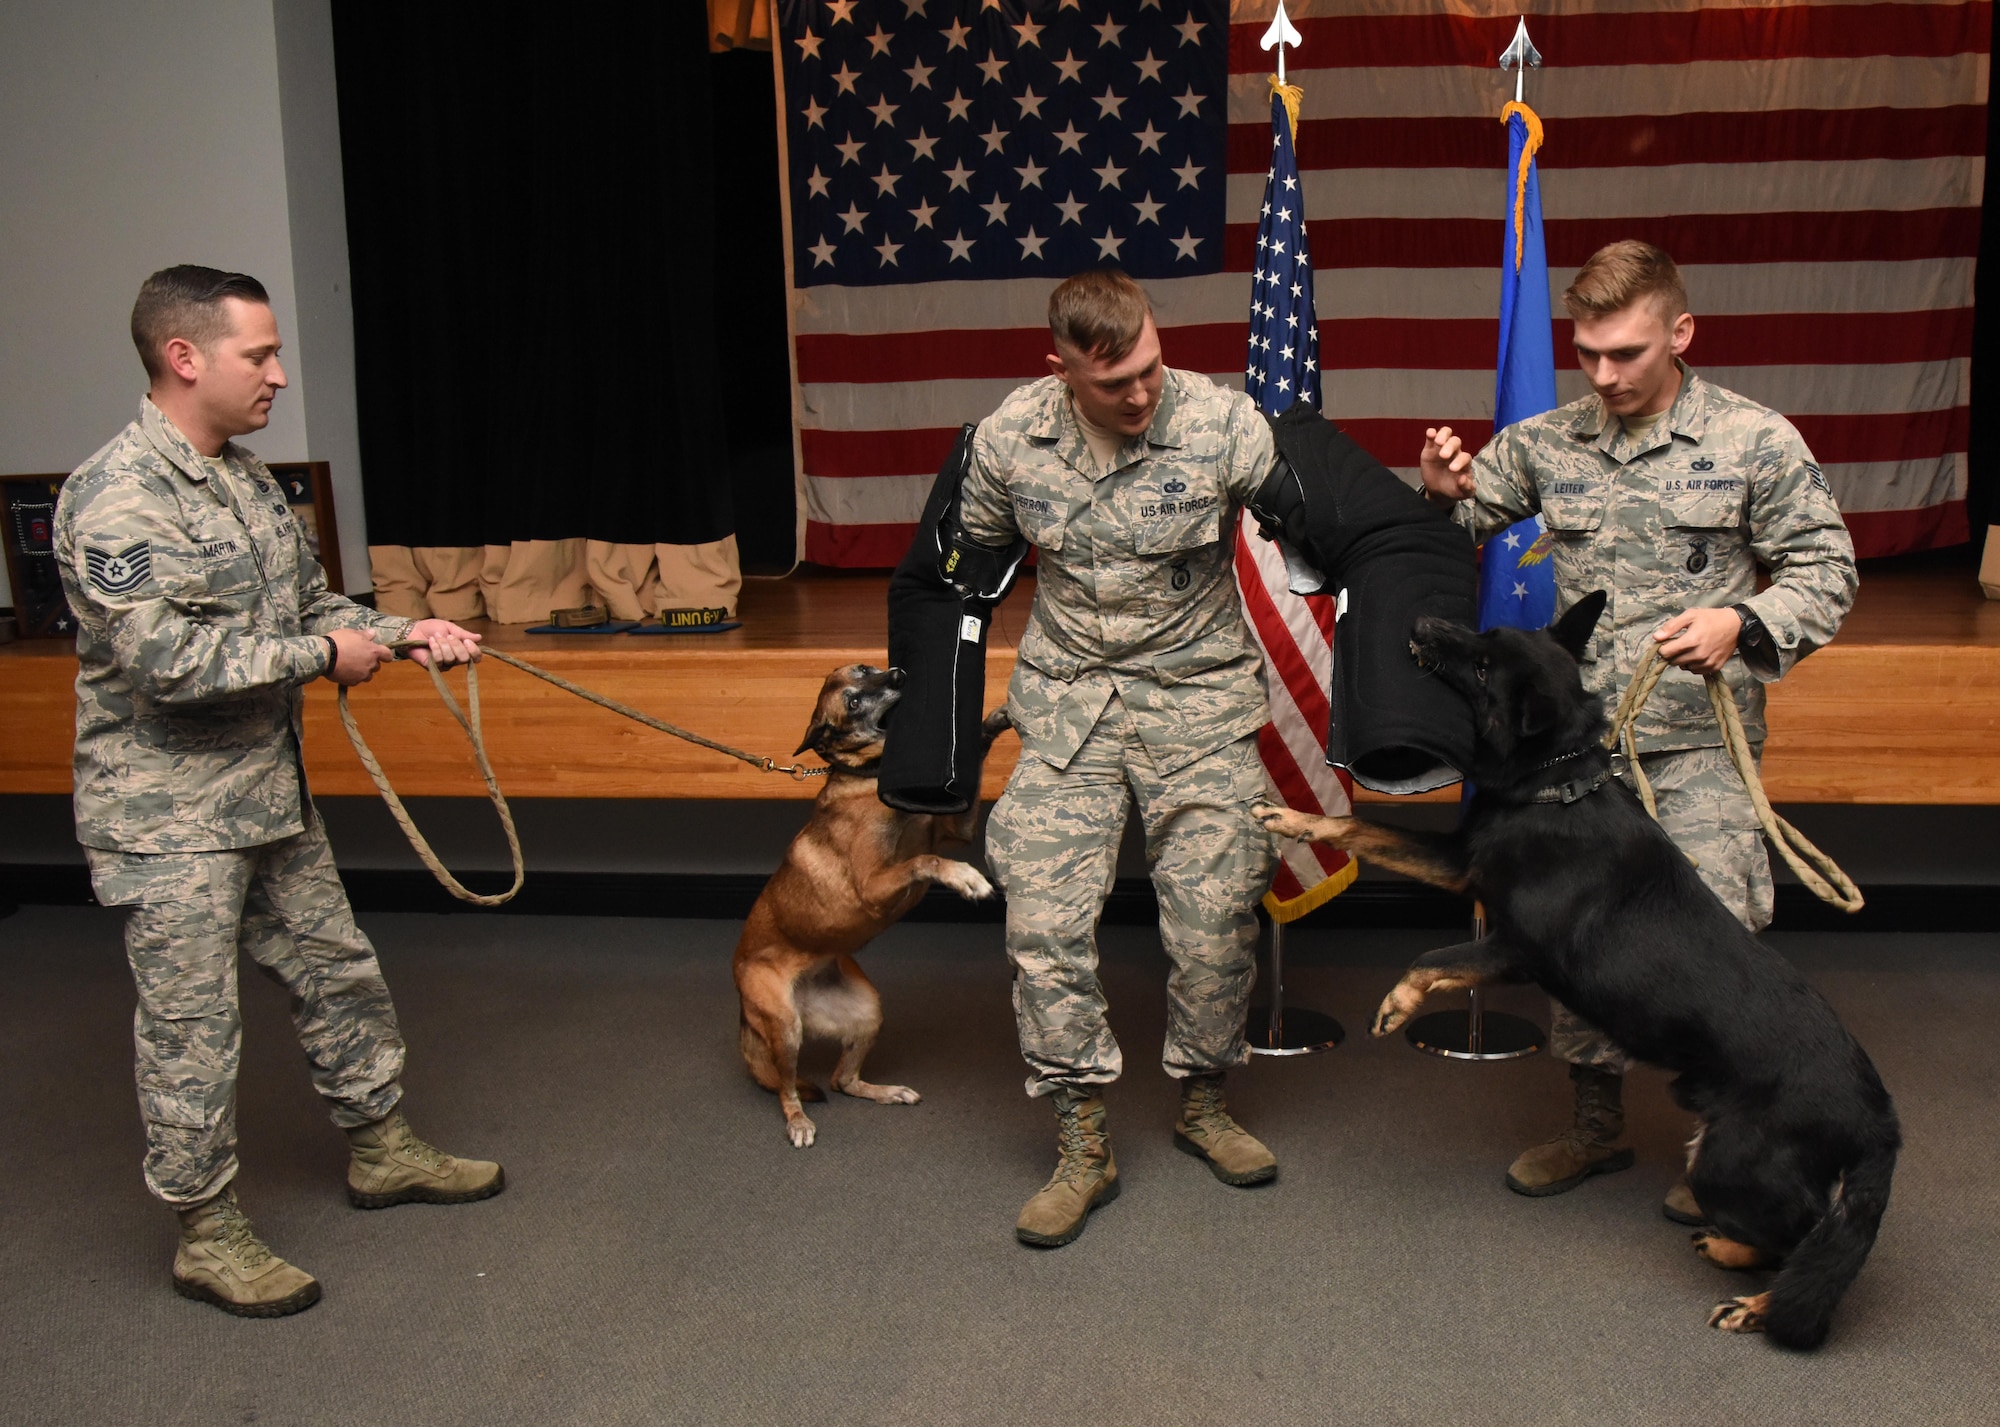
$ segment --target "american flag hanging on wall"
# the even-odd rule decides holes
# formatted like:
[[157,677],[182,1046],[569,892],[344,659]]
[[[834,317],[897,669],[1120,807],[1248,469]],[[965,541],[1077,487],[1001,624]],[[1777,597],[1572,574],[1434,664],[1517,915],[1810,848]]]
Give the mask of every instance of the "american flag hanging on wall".
[[[1148,287],[1169,363],[1238,387],[1269,143],[1268,57],[1256,47],[1276,0],[778,0],[789,165],[799,422],[808,514],[805,559],[850,567],[893,565],[959,427],[1041,372],[1052,281],[1096,262],[1117,261]],[[1863,556],[1963,541],[1974,257],[1979,243],[1991,3],[1660,4],[1614,11],[1579,0],[1525,6],[1545,66],[1530,81],[1551,140],[1540,161],[1550,279],[1557,292],[1603,242],[1633,236],[1660,244],[1681,263],[1699,325],[1689,360],[1705,377],[1774,407],[1797,424],[1827,472]],[[1412,479],[1425,425],[1448,422],[1476,446],[1491,432],[1501,223],[1492,184],[1508,153],[1498,113],[1513,84],[1495,65],[1522,8],[1393,0],[1302,0],[1288,7],[1305,38],[1289,78],[1307,94],[1295,142],[1312,253],[1326,279],[1320,325],[1325,410],[1383,461]],[[1565,363],[1557,393],[1566,402],[1588,389]],[[1568,323],[1557,318],[1553,346],[1568,352]]]

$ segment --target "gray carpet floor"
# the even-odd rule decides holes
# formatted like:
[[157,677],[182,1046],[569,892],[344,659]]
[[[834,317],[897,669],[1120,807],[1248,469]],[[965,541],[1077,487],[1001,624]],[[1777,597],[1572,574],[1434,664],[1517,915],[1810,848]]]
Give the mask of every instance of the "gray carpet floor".
[[482,1205],[357,1213],[343,1200],[343,1143],[316,1106],[276,988],[247,975],[241,1195],[267,1239],[324,1281],[321,1305],[283,1322],[236,1321],[168,1290],[174,1220],[143,1191],[129,1049],[130,992],[114,912],[30,907],[0,924],[0,1082],[10,1103],[0,1157],[7,1249],[0,1257],[0,1421],[41,1424],[522,1424],[1989,1423],[2000,1419],[2000,1244],[1994,1229],[2000,1169],[2000,936],[1774,937],[1839,1006],[1897,1094],[1908,1141],[1881,1241],[1821,1354],[1802,1358],[1704,1327],[1706,1309],[1744,1281],[1704,1265],[1658,1212],[1687,1128],[1654,1072],[1637,1073],[1628,1093],[1638,1168],[1538,1202],[1505,1191],[1501,1168],[1562,1118],[1567,1082],[1547,1057],[1492,1067],[1442,1062],[1359,1034],[1382,991],[1435,933],[1295,934],[1288,988],[1356,1033],[1330,1056],[1258,1064],[1232,1077],[1232,1104],[1284,1163],[1274,1186],[1229,1190],[1169,1143],[1174,1090],[1157,1066],[1165,968],[1151,933],[1107,930],[1104,971],[1129,1068],[1109,1098],[1125,1193],[1068,1249],[1035,1253],[1012,1241],[1012,1218],[1052,1164],[1052,1116],[1023,1097],[997,927],[900,926],[863,956],[888,1008],[870,1078],[915,1085],[923,1104],[888,1108],[841,1098],[814,1108],[820,1143],[798,1152],[737,1059],[728,923],[411,915],[369,917],[411,1044],[407,1108],[419,1131],[450,1148],[504,1159],[511,1188]]

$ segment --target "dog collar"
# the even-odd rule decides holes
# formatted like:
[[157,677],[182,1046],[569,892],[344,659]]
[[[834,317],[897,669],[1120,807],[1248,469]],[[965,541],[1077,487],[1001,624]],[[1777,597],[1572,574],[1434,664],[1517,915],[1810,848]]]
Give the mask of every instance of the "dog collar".
[[[1537,789],[1533,794],[1506,800],[1523,803],[1572,803],[1595,792],[1616,775],[1616,761],[1612,765],[1594,774],[1583,775]],[[1584,757],[1599,750],[1584,748],[1556,756],[1527,771],[1532,774]]]
[[1535,803],[1572,803],[1595,792],[1616,776],[1610,766],[1589,777],[1581,777],[1539,789],[1528,801]]

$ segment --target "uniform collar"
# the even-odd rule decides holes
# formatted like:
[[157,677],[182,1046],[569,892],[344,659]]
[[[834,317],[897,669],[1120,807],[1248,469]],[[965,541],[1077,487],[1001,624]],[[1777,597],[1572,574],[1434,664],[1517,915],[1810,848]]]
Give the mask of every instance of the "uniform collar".
[[[1654,443],[1659,445],[1659,436],[1683,436],[1698,445],[1705,435],[1709,402],[1705,383],[1692,368],[1679,358],[1674,359],[1681,376],[1680,388],[1660,427],[1655,428]],[[1593,394],[1581,407],[1570,426],[1571,434],[1577,439],[1590,441],[1607,454],[1624,438],[1622,422],[1613,421],[1601,398]]]
[[[1023,433],[1032,439],[1052,442],[1060,454],[1079,471],[1089,470],[1088,445],[1071,404],[1068,387],[1058,376],[1042,379],[1048,384],[1039,407]],[[1151,447],[1177,448],[1186,443],[1185,420],[1181,412],[1176,372],[1169,368],[1164,374],[1160,404],[1142,439]],[[1121,451],[1133,444],[1129,437]]]
[[[206,481],[211,469],[207,460],[192,445],[176,425],[153,403],[149,395],[142,398],[140,425],[149,442],[174,465],[193,481]],[[225,459],[231,452],[231,443],[226,443],[217,459]]]

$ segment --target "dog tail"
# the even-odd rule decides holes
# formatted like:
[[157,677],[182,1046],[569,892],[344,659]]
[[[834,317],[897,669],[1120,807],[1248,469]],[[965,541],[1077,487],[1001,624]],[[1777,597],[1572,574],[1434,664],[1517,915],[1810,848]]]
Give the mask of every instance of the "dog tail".
[[982,742],[982,755],[986,752],[1001,733],[1012,726],[1006,707],[1002,705],[989,712],[985,717],[981,726]]
[[1802,1351],[1816,1349],[1825,1341],[1834,1309],[1859,1272],[1874,1245],[1888,1198],[1896,1157],[1895,1142],[1871,1150],[1837,1182],[1828,1211],[1790,1255],[1772,1285],[1763,1325],[1766,1335],[1779,1346]]

